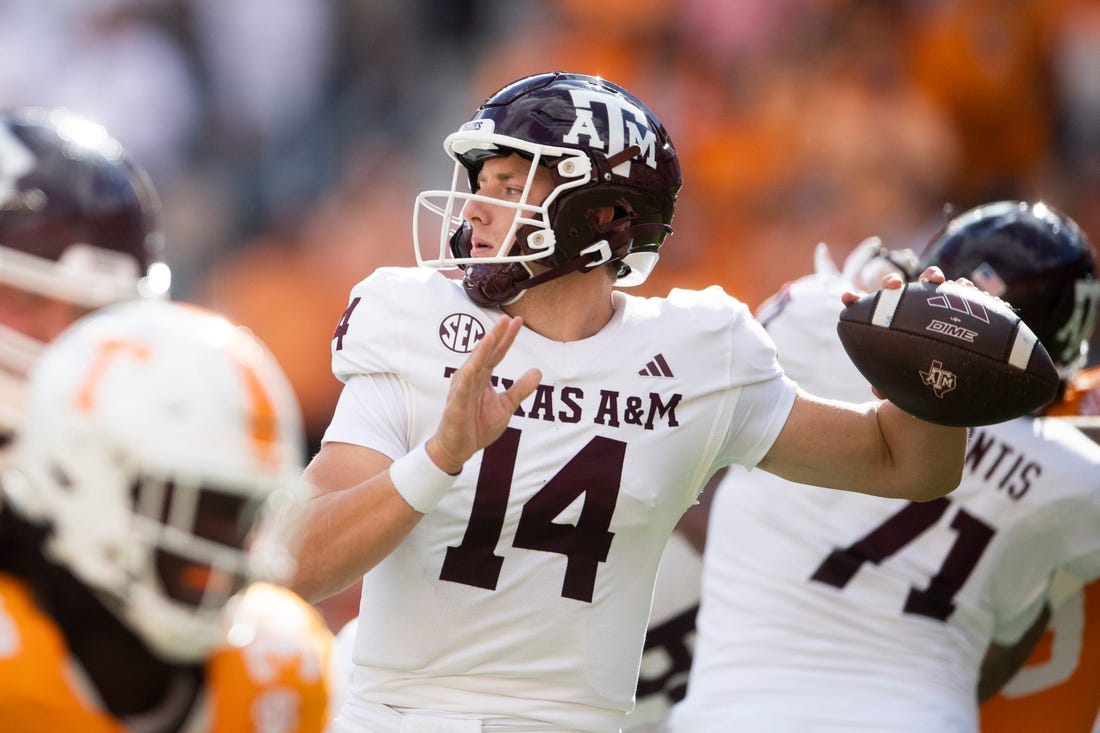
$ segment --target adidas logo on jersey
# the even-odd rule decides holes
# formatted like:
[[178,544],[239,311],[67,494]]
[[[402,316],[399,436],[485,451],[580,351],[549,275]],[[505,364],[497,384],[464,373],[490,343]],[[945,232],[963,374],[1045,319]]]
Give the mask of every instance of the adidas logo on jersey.
[[672,378],[674,374],[662,354],[657,354],[654,358],[647,363],[645,367],[638,372],[640,376],[646,376]]

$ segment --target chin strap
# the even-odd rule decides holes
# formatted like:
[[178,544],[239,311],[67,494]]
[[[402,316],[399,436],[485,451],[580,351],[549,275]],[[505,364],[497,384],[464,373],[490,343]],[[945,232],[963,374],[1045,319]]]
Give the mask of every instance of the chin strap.
[[528,289],[576,271],[590,271],[609,262],[622,259],[626,254],[630,244],[637,235],[657,232],[670,233],[672,228],[668,224],[650,222],[634,225],[618,231],[608,232],[607,237],[582,250],[576,257],[555,267],[535,275],[522,263],[500,263],[481,265],[469,265],[465,268],[463,286],[469,297],[477,304],[485,307],[508,305],[516,302]]
[[601,240],[582,250],[576,257],[554,268],[516,283],[516,290],[521,292],[535,286],[579,270],[589,271],[609,262],[622,259],[636,235],[661,231],[670,234],[671,226],[659,223],[642,223],[618,232],[609,233],[607,239]]

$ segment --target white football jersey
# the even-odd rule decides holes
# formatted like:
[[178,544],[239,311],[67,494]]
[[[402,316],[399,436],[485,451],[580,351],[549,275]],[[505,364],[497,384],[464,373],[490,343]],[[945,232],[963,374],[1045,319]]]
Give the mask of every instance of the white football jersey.
[[[502,437],[470,460],[450,492],[391,555],[368,573],[363,585],[352,682],[342,716],[354,723],[357,705],[472,713],[486,721],[522,719],[525,730],[615,731],[631,708],[658,561],[674,525],[716,468],[730,463],[754,466],[771,446],[793,405],[795,385],[782,376],[771,341],[742,304],[715,287],[702,291],[673,291],[667,299],[647,299],[614,293],[614,318],[596,335],[576,342],[554,342],[524,328],[493,376],[502,385],[536,365],[542,370],[541,385],[518,409]],[[369,446],[396,458],[430,436],[437,427],[451,375],[501,313],[473,305],[456,281],[426,269],[382,268],[356,286],[333,339],[333,370],[348,386],[324,440]],[[392,375],[366,389],[354,390],[362,375]],[[398,393],[399,409],[384,395]]]
[[652,733],[661,730],[673,704],[683,698],[691,664],[695,635],[695,619],[698,612],[702,569],[702,555],[680,531],[674,531],[666,545],[658,570],[635,698],[635,708],[627,715],[622,728],[624,733]]
[[[1046,599],[1053,572],[1060,567],[1084,579],[1100,574],[1100,447],[1058,419],[1021,419],[972,430],[962,483],[951,495],[917,504],[842,491],[825,491],[787,482],[761,471],[747,472],[733,466],[721,484],[711,508],[695,654],[686,699],[672,710],[672,730],[697,733],[743,729],[757,731],[873,731],[946,733],[977,730],[977,681],[983,656],[990,642],[1011,644],[1032,624]],[[761,312],[760,319],[773,336],[785,371],[811,393],[847,400],[871,399],[871,391],[844,354],[834,330],[844,281],[816,274],[791,284]]]

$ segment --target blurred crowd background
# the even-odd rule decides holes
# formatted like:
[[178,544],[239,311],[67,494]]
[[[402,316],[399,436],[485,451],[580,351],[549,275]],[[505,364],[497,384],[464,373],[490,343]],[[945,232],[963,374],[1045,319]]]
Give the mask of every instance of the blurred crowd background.
[[0,4],[0,106],[63,105],[101,121],[150,173],[161,196],[175,297],[211,305],[253,328],[273,349],[296,383],[314,444],[327,424],[340,387],[329,371],[329,341],[351,286],[377,266],[414,264],[410,234],[415,193],[449,185],[451,168],[440,144],[488,94],[527,73],[557,69],[599,74],[637,93],[667,126],[681,158],[685,181],[672,236],[653,276],[638,292],[663,296],[671,286],[721,285],[753,307],[785,281],[810,270],[814,245],[827,241],[839,261],[868,235],[879,235],[889,247],[919,247],[955,212],[998,198],[1042,199],[1076,219],[1095,242],[1100,239],[1100,0],[241,0],[3,0]]

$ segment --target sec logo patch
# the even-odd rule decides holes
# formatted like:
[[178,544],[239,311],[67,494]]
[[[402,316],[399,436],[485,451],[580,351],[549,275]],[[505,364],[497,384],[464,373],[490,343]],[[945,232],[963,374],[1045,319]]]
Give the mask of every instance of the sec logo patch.
[[485,327],[474,317],[465,313],[455,313],[444,318],[439,325],[439,337],[444,346],[457,353],[469,353],[486,332]]

